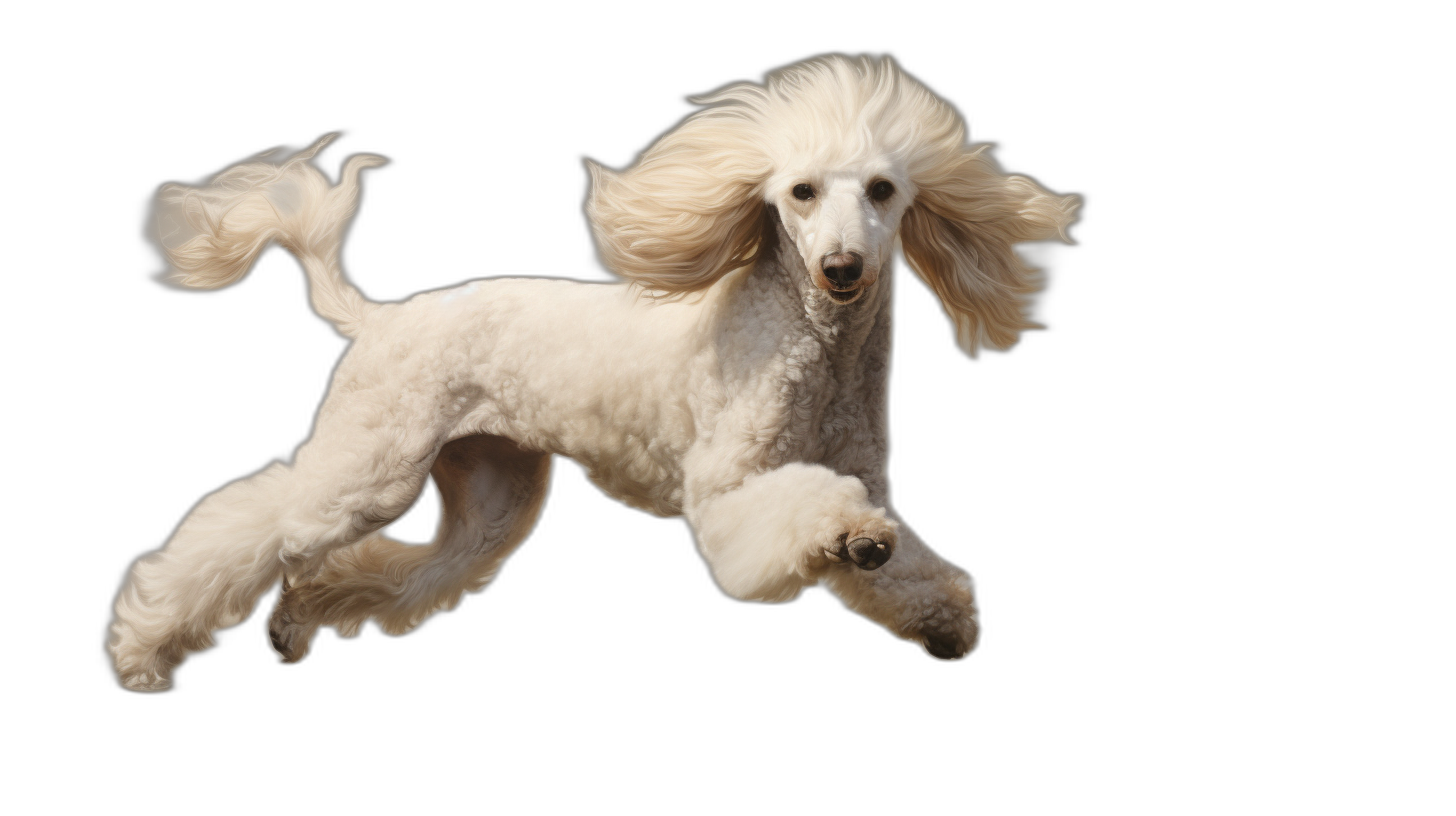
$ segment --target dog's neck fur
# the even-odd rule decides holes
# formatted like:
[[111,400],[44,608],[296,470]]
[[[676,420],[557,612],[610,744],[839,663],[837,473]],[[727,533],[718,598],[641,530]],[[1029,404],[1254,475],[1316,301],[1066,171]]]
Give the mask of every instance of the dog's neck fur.
[[[865,479],[873,495],[883,495],[883,445],[866,443],[871,437],[883,439],[890,345],[891,298],[889,269],[852,304],[838,304],[817,287],[775,211],[769,209],[758,259],[745,276],[734,284],[725,320],[719,324],[720,337],[737,352],[719,360],[738,371],[724,370],[725,381],[745,385],[765,374],[780,379],[772,390],[775,404],[784,412],[775,434],[759,454],[769,467],[792,461],[819,462]],[[744,355],[743,349],[755,349],[757,353]]]

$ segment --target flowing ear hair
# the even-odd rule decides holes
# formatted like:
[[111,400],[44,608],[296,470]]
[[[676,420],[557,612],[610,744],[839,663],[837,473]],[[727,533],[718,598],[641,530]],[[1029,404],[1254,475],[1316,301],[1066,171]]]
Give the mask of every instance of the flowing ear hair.
[[981,344],[1003,350],[1017,343],[1021,331],[1043,327],[1027,318],[1030,300],[1044,285],[1040,271],[1026,265],[1012,248],[1015,243],[1067,237],[1066,232],[1081,202],[1077,195],[1057,196],[1027,177],[1003,174],[987,153],[989,145],[969,146],[916,180],[920,191],[903,218],[900,234],[906,261],[939,297],[955,325],[958,346],[973,357]]
[[719,107],[701,111],[658,140],[634,165],[619,173],[588,161],[592,182],[586,209],[602,259],[611,271],[656,293],[671,296],[703,289],[734,269],[753,263],[757,255],[762,233],[763,200],[760,189],[772,166],[754,140],[754,123],[730,109]]

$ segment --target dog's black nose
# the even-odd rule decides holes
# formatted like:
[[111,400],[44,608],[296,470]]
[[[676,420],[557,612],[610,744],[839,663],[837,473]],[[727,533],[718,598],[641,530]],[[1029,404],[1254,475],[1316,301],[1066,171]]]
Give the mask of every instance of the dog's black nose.
[[850,286],[860,278],[863,266],[862,258],[856,253],[839,253],[825,256],[822,261],[822,267],[825,277],[838,288],[844,288]]

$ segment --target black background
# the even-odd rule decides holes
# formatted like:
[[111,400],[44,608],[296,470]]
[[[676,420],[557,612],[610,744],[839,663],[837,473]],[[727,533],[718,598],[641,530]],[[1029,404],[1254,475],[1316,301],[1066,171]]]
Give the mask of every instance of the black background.
[[[890,31],[709,48],[695,41],[569,45],[525,37],[464,52],[416,41],[409,57],[384,49],[385,31],[328,64],[274,51],[256,61],[223,51],[192,67],[175,56],[143,68],[118,63],[95,76],[95,109],[82,105],[77,170],[105,174],[106,198],[87,261],[97,269],[73,295],[91,309],[76,352],[99,360],[103,385],[83,397],[96,409],[71,448],[96,478],[76,498],[106,520],[105,534],[86,540],[63,638],[82,695],[110,712],[154,720],[309,708],[478,701],[546,716],[612,710],[673,715],[742,703],[769,722],[837,710],[914,712],[914,717],[1045,726],[1049,714],[1104,706],[1104,695],[1153,694],[1162,680],[1148,659],[1164,647],[1155,589],[1176,566],[1161,554],[1163,475],[1146,464],[1159,439],[1168,340],[1159,340],[1163,314],[1150,287],[1147,211],[1159,209],[1170,119],[1158,114],[1157,80],[1135,47],[1100,45],[1078,32],[1024,34],[1006,31],[931,39]],[[220,633],[220,646],[185,663],[170,695],[128,695],[112,683],[102,647],[112,596],[130,560],[162,544],[198,497],[283,457],[303,441],[344,342],[310,311],[296,263],[274,248],[241,286],[207,295],[167,292],[148,278],[161,266],[140,235],[151,192],[164,181],[194,181],[270,146],[304,147],[325,132],[348,131],[319,162],[333,176],[348,153],[382,153],[393,163],[366,176],[364,204],[347,244],[348,273],[372,300],[392,300],[487,275],[524,274],[603,280],[581,213],[585,156],[618,169],[693,109],[685,98],[824,51],[887,52],[967,116],[974,141],[993,141],[1003,167],[1087,199],[1073,245],[1027,249],[1051,271],[1037,314],[1051,331],[1031,332],[1011,353],[961,357],[936,303],[902,266],[898,272],[891,420],[894,505],[935,550],[974,574],[985,632],[981,648],[963,663],[939,663],[812,589],[790,606],[747,605],[717,592],[681,521],[654,519],[603,498],[573,463],[559,460],[541,523],[488,590],[399,639],[370,628],[349,642],[324,629],[301,666],[279,666],[263,635],[270,594],[247,623]],[[409,542],[430,539],[436,506],[430,493],[392,532]]]

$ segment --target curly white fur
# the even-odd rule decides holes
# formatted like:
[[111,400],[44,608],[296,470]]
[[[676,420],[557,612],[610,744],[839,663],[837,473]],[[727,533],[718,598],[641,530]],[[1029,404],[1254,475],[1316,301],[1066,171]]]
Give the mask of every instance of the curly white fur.
[[[734,597],[779,601],[822,579],[851,607],[942,657],[960,657],[973,647],[979,631],[969,577],[926,547],[888,505],[885,410],[891,315],[888,268],[897,237],[911,265],[942,299],[964,349],[1010,346],[1027,327],[1026,300],[1039,282],[1011,249],[1015,242],[1063,237],[1078,202],[997,170],[983,147],[968,145],[960,116],[888,59],[823,57],[723,90],[620,173],[593,165],[588,213],[604,260],[628,285],[517,279],[482,280],[388,304],[368,302],[344,279],[338,263],[341,237],[356,202],[359,170],[382,163],[377,156],[353,156],[334,186],[310,162],[322,143],[277,163],[261,158],[224,171],[205,187],[168,186],[160,202],[167,256],[189,286],[221,286],[241,277],[270,240],[301,257],[315,309],[355,341],[338,368],[312,434],[294,459],[227,486],[202,501],[163,549],[139,560],[117,600],[111,645],[119,675],[130,689],[163,689],[186,652],[208,646],[212,630],[240,621],[281,573],[285,584],[269,630],[285,659],[300,659],[320,624],[351,632],[370,617],[399,633],[485,584],[534,523],[544,495],[551,453],[572,457],[610,494],[654,514],[686,516],[719,585]],[[437,540],[427,547],[407,547],[377,532],[411,505],[428,475],[437,480],[445,506]]]

